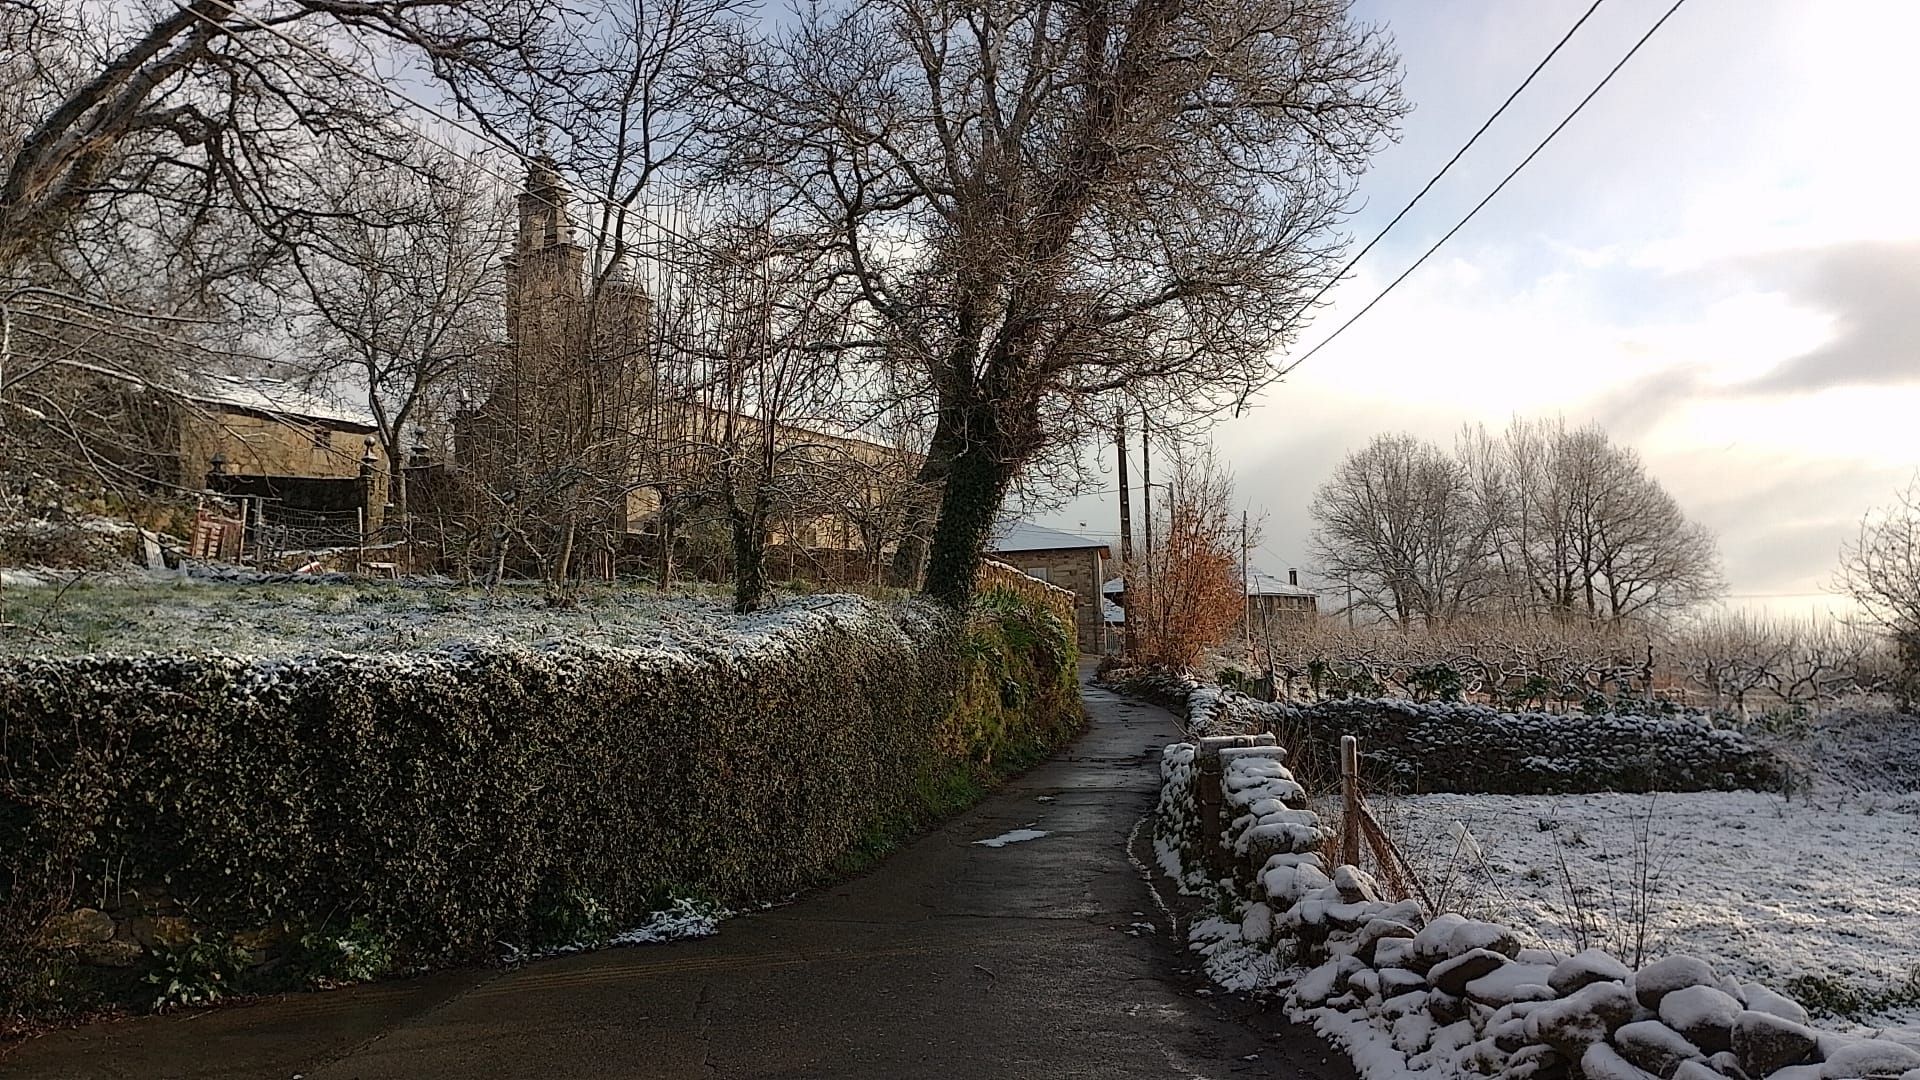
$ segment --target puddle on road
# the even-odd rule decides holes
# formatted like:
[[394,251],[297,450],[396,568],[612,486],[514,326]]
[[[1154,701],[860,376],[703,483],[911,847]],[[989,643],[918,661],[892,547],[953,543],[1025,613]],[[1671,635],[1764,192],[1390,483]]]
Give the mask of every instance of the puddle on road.
[[988,839],[973,841],[976,845],[997,848],[1003,847],[1009,844],[1037,839],[1049,835],[1048,831],[1029,828],[1019,828]]

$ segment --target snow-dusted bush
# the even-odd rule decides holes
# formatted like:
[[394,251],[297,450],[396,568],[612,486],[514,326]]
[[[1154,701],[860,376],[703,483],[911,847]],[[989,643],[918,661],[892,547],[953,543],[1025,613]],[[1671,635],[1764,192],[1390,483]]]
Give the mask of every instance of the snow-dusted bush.
[[0,661],[0,975],[31,967],[26,943],[48,944],[48,918],[86,909],[56,960],[142,965],[141,947],[113,948],[144,920],[175,919],[203,940],[272,952],[316,926],[371,926],[398,967],[491,959],[504,947],[539,946],[542,926],[631,925],[671,894],[744,901],[790,894],[980,788],[982,781],[1057,744],[1081,719],[1070,638],[1045,611],[1005,598],[960,624],[921,604],[888,607],[850,597],[817,597],[742,620],[734,634],[687,649],[489,646],[370,656],[329,655],[262,660],[212,656],[22,658]]

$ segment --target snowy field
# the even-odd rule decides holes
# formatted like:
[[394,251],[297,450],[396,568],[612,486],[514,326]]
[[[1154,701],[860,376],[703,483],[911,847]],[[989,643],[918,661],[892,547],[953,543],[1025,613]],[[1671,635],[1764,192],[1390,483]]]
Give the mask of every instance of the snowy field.
[[573,607],[548,605],[538,584],[504,587],[494,591],[409,583],[329,583],[226,581],[167,577],[152,581],[23,585],[13,579],[0,595],[0,655],[172,652],[217,652],[230,655],[279,655],[323,652],[390,653],[457,643],[543,645],[565,642],[634,649],[728,644],[797,613],[791,607],[742,621],[717,591],[663,594],[648,588],[588,588]]
[[1891,1027],[1920,1037],[1920,793],[1837,793],[1823,790],[1804,800],[1750,792],[1635,795],[1507,796],[1429,795],[1394,799],[1377,808],[1409,855],[1448,896],[1439,905],[1515,926],[1536,939],[1525,943],[1565,954],[1595,944],[1630,959],[1644,923],[1643,953],[1650,959],[1681,952],[1702,956],[1718,970],[1785,990],[1814,1010],[1869,1030]]

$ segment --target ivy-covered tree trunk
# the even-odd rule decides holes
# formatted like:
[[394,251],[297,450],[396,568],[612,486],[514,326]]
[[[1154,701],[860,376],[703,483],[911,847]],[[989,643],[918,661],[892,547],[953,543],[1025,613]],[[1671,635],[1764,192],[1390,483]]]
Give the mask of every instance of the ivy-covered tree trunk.
[[756,485],[755,493],[743,504],[738,498],[729,499],[728,514],[731,526],[735,566],[735,585],[734,606],[735,612],[746,613],[758,610],[764,605],[768,594],[766,555],[768,508],[764,485]]
[[940,512],[928,555],[924,594],[953,609],[964,609],[970,601],[1001,502],[1013,479],[1013,467],[996,456],[988,446],[970,445],[953,459],[941,490]]
[[1005,405],[977,404],[965,410],[959,422],[941,424],[935,438],[944,437],[945,445],[930,446],[929,457],[938,456],[944,463],[944,477],[940,488],[939,513],[930,544],[923,594],[957,611],[968,605],[1000,507],[1022,461],[999,410]]
[[921,585],[925,574],[951,452],[955,443],[950,424],[943,418],[938,421],[930,439],[928,452],[911,483],[906,503],[900,538],[888,570],[888,582],[896,587],[915,588]]

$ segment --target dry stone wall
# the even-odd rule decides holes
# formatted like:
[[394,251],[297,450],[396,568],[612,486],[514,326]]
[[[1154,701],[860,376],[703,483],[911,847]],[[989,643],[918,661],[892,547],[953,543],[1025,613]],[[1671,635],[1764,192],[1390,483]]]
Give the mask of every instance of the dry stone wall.
[[1401,792],[1548,794],[1605,791],[1777,790],[1783,782],[1782,765],[1774,755],[1736,730],[1715,727],[1696,717],[1607,714],[1508,713],[1482,705],[1414,702],[1400,699],[1350,699],[1303,705],[1265,702],[1228,689],[1158,672],[1128,680],[1122,687],[1182,712],[1194,733],[1284,732],[1288,744],[1317,764],[1335,762],[1340,735],[1358,736],[1366,775],[1377,785]]
[[1887,1039],[1860,1039],[1817,1030],[1800,1004],[1762,985],[1728,979],[1694,956],[1670,956],[1634,970],[1597,948],[1570,956],[1524,947],[1514,929],[1386,896],[1375,878],[1353,865],[1328,866],[1331,833],[1306,806],[1305,794],[1269,735],[1207,736],[1165,747],[1156,835],[1162,864],[1184,887],[1240,914],[1240,921],[1197,933],[1194,948],[1209,953],[1227,946],[1269,957],[1287,1007],[1345,1045],[1365,1075],[1496,1076],[1513,1080],[1920,1080],[1920,1050]]

